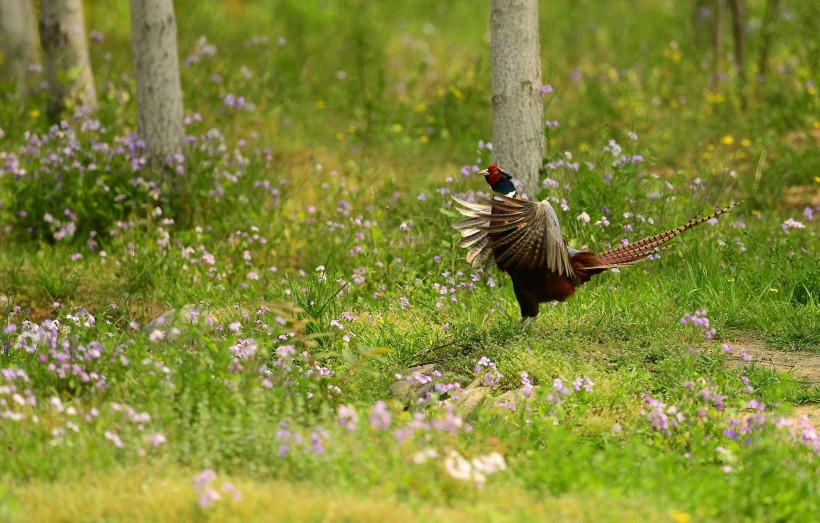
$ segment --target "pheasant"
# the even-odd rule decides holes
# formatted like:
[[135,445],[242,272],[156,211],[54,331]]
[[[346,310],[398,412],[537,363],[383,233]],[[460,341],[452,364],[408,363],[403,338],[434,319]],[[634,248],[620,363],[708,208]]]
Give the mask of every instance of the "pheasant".
[[459,212],[468,218],[452,223],[464,239],[460,243],[460,247],[470,249],[466,256],[467,262],[476,267],[493,259],[498,267],[510,275],[523,322],[529,323],[539,312],[539,303],[554,301],[564,301],[574,295],[577,287],[589,281],[592,276],[608,269],[632,265],[657,252],[665,244],[685,231],[728,212],[736,203],[704,217],[693,219],[683,225],[624,246],[599,253],[577,250],[569,246],[562,234],[555,211],[547,200],[538,203],[522,199],[513,185],[512,176],[492,164],[488,169],[480,171],[495,193],[485,204],[472,203],[453,197]]

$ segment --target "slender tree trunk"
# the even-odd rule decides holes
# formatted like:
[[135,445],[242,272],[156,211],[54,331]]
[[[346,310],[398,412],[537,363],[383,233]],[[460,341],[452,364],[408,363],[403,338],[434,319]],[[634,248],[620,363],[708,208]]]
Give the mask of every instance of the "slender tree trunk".
[[747,104],[745,91],[746,81],[745,58],[745,8],[743,0],[728,0],[729,6],[732,13],[732,25],[734,45],[734,59],[742,107],[745,111]]
[[39,50],[40,44],[37,29],[37,24],[31,0],[0,0],[0,52],[4,56],[0,61],[0,83],[13,82],[21,95],[25,93],[28,82],[28,72],[32,64],[39,63]]
[[719,82],[721,61],[723,52],[723,32],[724,4],[725,0],[714,0],[714,11],[712,31],[713,57],[713,68],[711,86],[713,90],[717,88]]
[[48,115],[54,121],[68,104],[77,101],[90,108],[96,108],[97,101],[92,72],[88,56],[88,45],[84,20],[82,0],[43,0],[41,4],[40,23],[40,36],[43,46],[46,77],[48,84]]
[[526,193],[533,196],[539,188],[539,173],[542,166],[545,145],[543,127],[543,105],[539,89],[541,85],[541,74],[537,0],[492,0],[491,24],[493,134],[493,162],[522,182]]
[[758,97],[759,95],[767,73],[768,65],[768,58],[770,51],[773,32],[773,25],[780,10],[780,0],[767,0],[766,10],[761,28],[762,40],[758,65],[757,85],[756,87]]
[[177,29],[172,0],[131,0],[131,17],[139,133],[145,142],[148,162],[155,167],[162,165],[166,157],[183,151],[185,142],[182,95],[181,90],[177,44]]

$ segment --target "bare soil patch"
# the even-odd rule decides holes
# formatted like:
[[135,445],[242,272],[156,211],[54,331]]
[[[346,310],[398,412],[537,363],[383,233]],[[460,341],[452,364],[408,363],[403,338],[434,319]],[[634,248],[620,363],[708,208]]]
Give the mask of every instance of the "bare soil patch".
[[786,351],[776,349],[767,345],[762,341],[751,339],[735,341],[732,345],[735,349],[736,358],[740,361],[740,352],[744,350],[746,354],[751,355],[758,364],[771,367],[778,371],[785,372],[791,372],[796,377],[808,383],[820,385],[820,354],[804,352]]

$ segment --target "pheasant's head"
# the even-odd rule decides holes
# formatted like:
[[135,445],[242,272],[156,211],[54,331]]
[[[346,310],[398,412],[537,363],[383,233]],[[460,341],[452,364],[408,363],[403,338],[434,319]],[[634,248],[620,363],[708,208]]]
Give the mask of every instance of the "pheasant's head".
[[511,197],[515,195],[516,190],[512,182],[512,176],[499,168],[495,165],[491,165],[490,167],[477,173],[483,175],[494,192],[498,192]]

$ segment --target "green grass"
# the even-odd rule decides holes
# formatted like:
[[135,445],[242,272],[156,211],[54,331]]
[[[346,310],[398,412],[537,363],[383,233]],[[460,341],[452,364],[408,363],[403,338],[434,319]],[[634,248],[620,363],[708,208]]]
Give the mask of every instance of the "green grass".
[[[578,170],[545,167],[544,176],[559,182],[537,196],[552,197],[569,244],[599,249],[668,229],[731,201],[746,200],[716,225],[701,225],[655,261],[598,276],[567,303],[545,306],[530,329],[522,332],[509,278],[495,269],[473,271],[458,247],[449,195],[487,192],[483,180],[460,176],[461,166],[490,162],[478,140],[492,140],[487,5],[467,1],[390,4],[349,0],[341,2],[177,2],[181,60],[194,53],[203,34],[218,51],[182,69],[186,115],[200,114],[186,129],[196,139],[183,162],[185,193],[173,196],[137,177],[128,152],[113,152],[135,128],[127,7],[87,5],[88,26],[106,36],[90,50],[100,97],[99,130],[68,114],[63,132],[49,131],[42,92],[0,102],[0,229],[0,345],[1,519],[22,520],[233,520],[395,520],[807,521],[820,510],[817,430],[791,417],[794,407],[820,401],[817,382],[738,357],[749,339],[799,354],[820,353],[820,267],[817,236],[818,154],[817,42],[810,21],[819,15],[812,3],[791,7],[775,24],[769,76],[759,85],[742,85],[727,65],[725,81],[710,89],[710,50],[694,37],[690,5],[589,1],[541,6],[543,78],[556,92],[547,96],[545,119],[561,123],[548,132],[548,161],[579,162]],[[499,452],[507,469],[487,476],[484,486],[449,474],[446,457],[453,451],[469,460]],[[398,393],[394,383],[422,363],[437,369],[438,393]],[[681,318],[704,308],[716,335],[711,339]],[[644,162],[613,167],[610,139]],[[512,409],[502,402],[522,393],[522,370],[536,389]],[[490,369],[475,367],[482,356],[492,359],[498,373],[491,388],[480,387]],[[592,380],[592,391],[559,392],[578,378]],[[224,95],[244,96],[249,104],[239,111],[223,105]],[[197,491],[194,478],[209,468],[219,477]],[[760,31],[749,31],[748,56],[758,56]],[[749,20],[762,19],[766,2],[749,2]],[[197,502],[210,487],[222,497],[204,509]],[[28,130],[39,137],[37,151],[21,152]],[[145,326],[171,308],[180,311],[164,325]],[[455,384],[475,401],[453,400]],[[241,493],[238,501],[222,488],[227,480]],[[606,208],[610,226],[596,227]],[[806,227],[783,230],[790,218]]]

